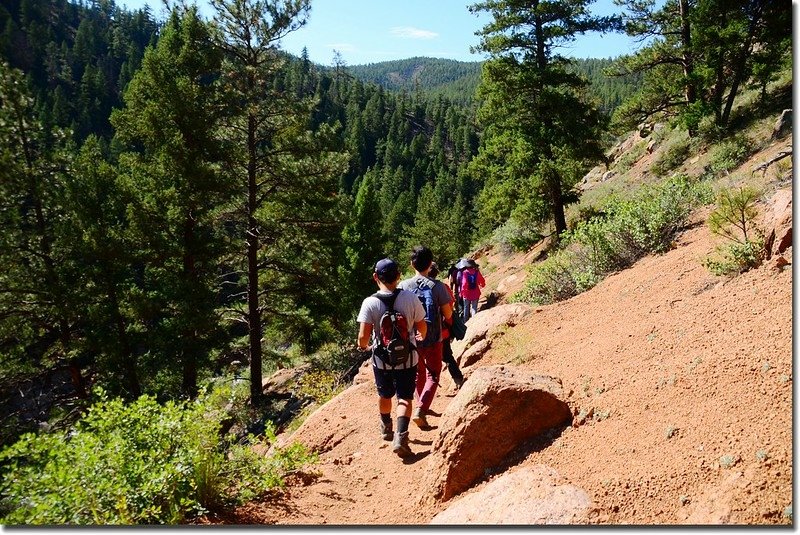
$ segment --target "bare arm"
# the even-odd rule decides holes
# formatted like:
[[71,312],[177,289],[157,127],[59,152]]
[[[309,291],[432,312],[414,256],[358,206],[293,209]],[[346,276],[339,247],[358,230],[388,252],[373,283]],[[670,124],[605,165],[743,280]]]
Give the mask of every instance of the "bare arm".
[[453,307],[452,309],[452,304],[448,303],[448,304],[443,305],[440,307],[442,315],[444,319],[449,321],[452,315]]
[[416,331],[417,331],[416,338],[417,341],[423,341],[427,333],[427,325],[424,319],[423,319],[415,323]]
[[370,337],[372,333],[373,327],[371,323],[360,323],[358,338],[357,344],[360,349],[364,350],[369,348]]

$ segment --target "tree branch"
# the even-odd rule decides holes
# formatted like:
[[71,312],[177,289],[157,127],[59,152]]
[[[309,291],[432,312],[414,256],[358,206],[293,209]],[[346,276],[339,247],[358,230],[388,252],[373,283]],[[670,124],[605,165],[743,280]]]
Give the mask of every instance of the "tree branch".
[[762,171],[762,177],[765,176],[767,169],[770,165],[787,157],[791,156],[793,152],[791,148],[787,149],[789,150],[782,151],[777,155],[768,161],[756,166],[752,170],[752,174],[755,174],[758,170]]

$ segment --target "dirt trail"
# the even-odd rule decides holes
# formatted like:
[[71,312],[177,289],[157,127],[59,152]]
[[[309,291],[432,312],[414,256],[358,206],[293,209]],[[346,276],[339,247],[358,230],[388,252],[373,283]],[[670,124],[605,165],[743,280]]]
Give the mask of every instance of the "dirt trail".
[[[710,275],[699,263],[716,245],[706,227],[699,223],[679,237],[676,247],[664,255],[644,258],[631,268],[611,276],[592,290],[562,303],[536,308],[526,321],[494,339],[491,351],[475,367],[506,362],[561,379],[575,413],[592,409],[595,416],[584,425],[565,429],[553,443],[541,451],[524,452],[520,465],[544,464],[555,468],[569,483],[585,490],[594,502],[590,522],[606,524],[787,524],[792,498],[792,265],[779,269],[772,263],[730,280]],[[417,484],[425,470],[439,417],[455,393],[446,372],[429,420],[435,429],[424,432],[412,425],[410,439],[415,456],[406,462],[395,456],[378,435],[375,390],[369,382],[356,387],[331,414],[328,428],[321,426],[303,439],[322,443],[336,436],[322,456],[317,479],[296,482],[270,500],[241,507],[223,522],[240,524],[387,525],[425,524],[449,503],[435,508],[416,506]],[[466,492],[477,492],[486,481]]]

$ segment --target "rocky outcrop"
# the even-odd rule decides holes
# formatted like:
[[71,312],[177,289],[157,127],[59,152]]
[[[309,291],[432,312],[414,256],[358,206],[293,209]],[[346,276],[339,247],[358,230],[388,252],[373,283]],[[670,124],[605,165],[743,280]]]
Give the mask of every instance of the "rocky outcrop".
[[430,523],[436,525],[472,524],[549,525],[585,524],[591,503],[589,496],[581,489],[565,483],[562,477],[552,468],[541,465],[525,467],[500,476],[480,490],[461,498],[455,499],[449,507],[435,516]]
[[498,465],[514,450],[524,442],[534,438],[553,428],[568,425],[571,418],[571,412],[565,400],[560,380],[552,377],[536,375],[514,367],[502,365],[478,368],[453,399],[441,417],[439,433],[433,443],[421,495],[423,500],[447,500],[472,486],[484,476],[487,469]]
[[785,109],[781,114],[774,125],[771,137],[772,140],[776,140],[782,138],[790,132],[792,128],[792,109]]
[[764,213],[762,225],[766,235],[765,246],[766,259],[770,260],[773,256],[778,256],[784,254],[788,248],[792,246],[792,219],[792,189],[781,189],[776,192],[767,204],[767,208]]
[[479,360],[491,346],[491,339],[503,333],[506,328],[516,325],[532,312],[533,308],[526,304],[517,303],[497,306],[480,312],[469,320],[467,324],[467,332],[464,340],[452,342],[453,353],[462,368],[473,364]]
[[262,391],[266,397],[289,397],[292,393],[292,389],[301,376],[310,369],[310,365],[305,364],[297,367],[280,369],[273,373],[269,378],[262,380]]

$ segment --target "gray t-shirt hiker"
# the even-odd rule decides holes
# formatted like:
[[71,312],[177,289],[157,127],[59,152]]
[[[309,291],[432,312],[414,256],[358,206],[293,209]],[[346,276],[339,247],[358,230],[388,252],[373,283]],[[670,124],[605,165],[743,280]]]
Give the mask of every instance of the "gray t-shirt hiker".
[[[425,316],[424,307],[415,294],[405,291],[400,291],[395,301],[394,308],[405,316],[409,329],[409,340],[414,341],[414,324],[423,320]],[[387,308],[385,304],[372,294],[363,300],[357,319],[358,323],[368,323],[373,325],[372,336],[372,342],[374,346],[379,326],[380,320]],[[395,367],[394,369],[405,369],[417,366],[418,356],[415,349],[410,358],[404,365]],[[373,366],[379,369],[392,369],[392,366],[386,366],[383,361],[373,355],[371,358]],[[387,297],[391,296],[392,292],[378,291],[380,295]]]
[[[422,307],[422,303],[413,291],[417,288],[420,281],[427,282],[433,282],[432,294],[435,306],[440,309],[444,305],[451,303],[451,297],[450,293],[443,283],[439,280],[429,278],[422,275],[417,275],[413,277],[402,281],[398,285],[398,287],[411,292]],[[436,319],[440,335],[438,341],[442,341],[441,314],[437,314]],[[424,306],[423,308],[423,320],[424,318]]]

